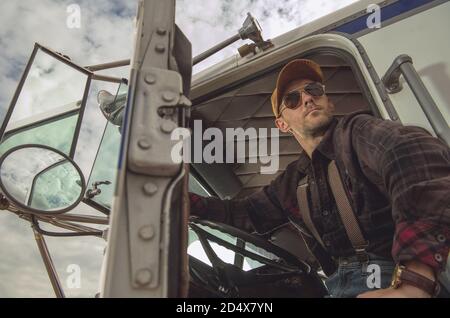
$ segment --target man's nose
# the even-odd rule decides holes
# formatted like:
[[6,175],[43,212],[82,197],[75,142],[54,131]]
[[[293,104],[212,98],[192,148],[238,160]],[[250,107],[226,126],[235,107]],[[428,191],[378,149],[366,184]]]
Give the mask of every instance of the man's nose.
[[307,93],[303,91],[300,93],[302,94],[302,98],[303,104],[305,107],[309,107],[312,103],[313,105],[313,97]]

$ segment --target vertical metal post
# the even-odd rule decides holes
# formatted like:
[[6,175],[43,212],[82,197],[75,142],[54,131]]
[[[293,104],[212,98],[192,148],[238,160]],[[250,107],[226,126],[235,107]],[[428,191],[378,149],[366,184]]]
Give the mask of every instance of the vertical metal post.
[[416,71],[412,63],[403,63],[400,67],[402,73],[406,81],[410,87],[436,134],[440,139],[444,141],[450,146],[450,130],[449,126],[446,121],[425,85]]
[[428,90],[425,86],[419,75],[413,66],[413,62],[410,56],[404,54],[397,56],[387,71],[382,80],[387,90],[391,95],[399,92],[402,90],[402,86],[399,80],[402,74],[410,87],[437,136],[449,145],[450,145],[450,127],[437,106]]

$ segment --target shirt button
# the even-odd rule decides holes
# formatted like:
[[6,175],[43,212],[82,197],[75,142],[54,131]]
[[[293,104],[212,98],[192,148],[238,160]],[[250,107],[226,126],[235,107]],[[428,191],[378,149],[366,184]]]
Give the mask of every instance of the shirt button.
[[328,216],[329,215],[329,211],[327,210],[325,210],[322,212],[323,216]]
[[325,240],[324,243],[325,246],[327,247],[331,246],[331,242],[329,240]]
[[440,261],[441,263],[443,259],[441,254],[438,253],[434,255],[435,260],[440,263]]
[[441,234],[437,236],[437,240],[441,243],[445,243],[446,241],[446,237],[443,235]]

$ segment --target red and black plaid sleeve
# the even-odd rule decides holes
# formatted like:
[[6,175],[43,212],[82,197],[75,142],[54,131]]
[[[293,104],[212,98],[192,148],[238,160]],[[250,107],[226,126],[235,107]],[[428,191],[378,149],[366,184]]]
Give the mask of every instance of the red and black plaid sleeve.
[[368,116],[362,116],[353,132],[353,144],[363,167],[380,176],[384,187],[391,200],[393,219],[396,227],[392,251],[393,259],[398,262],[415,260],[431,266],[437,271],[441,271],[445,268],[449,252],[450,204],[450,151],[449,147],[422,128],[411,126],[404,126],[398,123],[378,119]]

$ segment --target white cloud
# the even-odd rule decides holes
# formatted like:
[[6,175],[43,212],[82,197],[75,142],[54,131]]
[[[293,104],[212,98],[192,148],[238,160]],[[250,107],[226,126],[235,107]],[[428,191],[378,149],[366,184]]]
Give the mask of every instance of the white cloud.
[[[237,0],[219,0],[213,1],[191,0],[178,0],[176,21],[183,31],[193,43],[193,56],[197,55],[205,51],[214,45],[236,34],[249,12],[256,18],[261,26],[264,39],[271,39],[301,25],[305,24],[357,1],[355,0],[340,0],[336,1],[324,0]],[[193,69],[199,71],[227,57],[237,54],[237,49],[244,43],[240,41],[213,55]]]
[[[132,41],[133,17],[135,13],[134,1],[109,1],[105,0],[95,1],[76,1],[80,4],[81,12],[81,29],[70,29],[66,27],[67,14],[66,9],[73,1],[64,0],[60,1],[50,0],[25,1],[19,2],[12,0],[0,1],[0,16],[2,20],[2,27],[0,31],[0,68],[1,72],[0,83],[0,109],[4,112],[13,94],[15,86],[21,75],[35,43],[36,42],[68,55],[76,62],[82,65],[87,65],[128,58],[132,51]],[[127,76],[129,72],[122,70],[123,76]]]
[[[38,42],[59,52],[69,55],[73,61],[82,65],[88,65],[130,58],[133,48],[133,24],[137,1],[125,0],[80,0],[76,1],[62,0],[41,0],[27,1],[1,0],[0,5],[0,19],[2,23],[0,30],[0,118],[4,115],[33,48],[34,42]],[[249,11],[261,22],[264,38],[271,38],[353,2],[354,0],[283,0],[177,0],[177,23],[192,42],[194,56],[235,34],[242,24]],[[0,211],[0,256],[0,297],[53,297],[53,292],[36,247],[29,224],[13,215]],[[75,238],[55,239],[49,238],[48,244],[62,281],[69,275],[65,271],[69,264],[79,264],[82,271],[82,288],[78,290],[66,290],[67,296],[80,297],[92,297],[96,292],[104,242],[97,238]],[[114,88],[107,84],[99,84],[98,88],[92,92],[82,128],[82,138],[89,140],[81,143],[76,157],[81,163],[83,171],[87,174],[96,151],[89,142],[97,143],[101,136],[104,120],[95,113],[95,95],[97,90],[106,89],[114,93]],[[66,9],[72,3],[80,4],[81,11],[81,29],[69,29],[66,25],[67,14]],[[242,42],[233,45],[207,60],[197,67],[197,71],[227,56],[235,54]],[[124,67],[106,73],[121,77],[128,77],[128,68]],[[92,209],[84,207],[86,213],[92,213]]]

